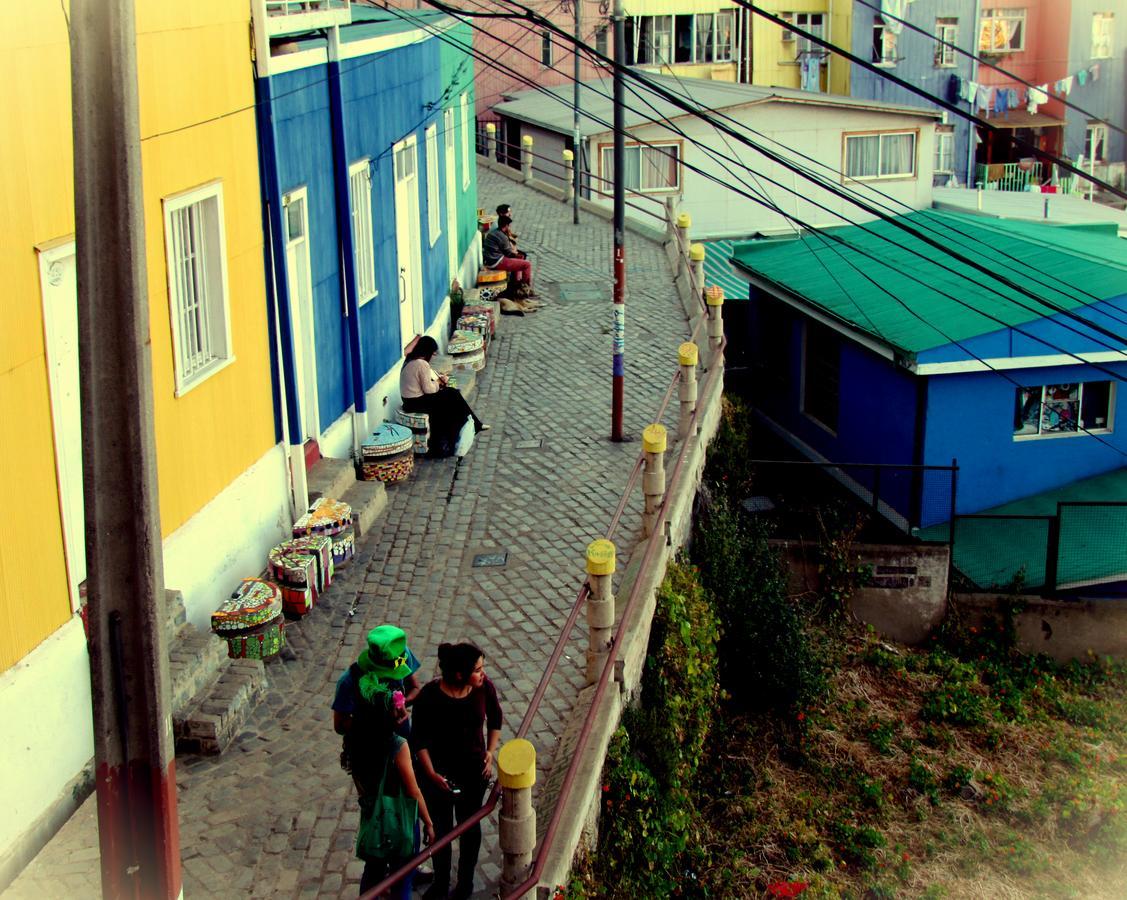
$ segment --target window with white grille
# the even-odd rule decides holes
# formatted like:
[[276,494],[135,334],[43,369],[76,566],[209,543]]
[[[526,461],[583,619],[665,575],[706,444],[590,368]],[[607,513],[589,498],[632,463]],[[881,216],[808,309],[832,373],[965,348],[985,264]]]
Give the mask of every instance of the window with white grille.
[[954,145],[955,137],[953,127],[940,127],[935,131],[935,152],[934,171],[938,174],[949,174],[954,172]]
[[935,65],[939,67],[948,68],[956,66],[956,47],[958,23],[957,17],[941,17],[936,20],[936,36]]
[[366,158],[350,164],[349,170],[355,275],[358,307],[363,305],[376,296],[372,214],[370,161]]
[[428,215],[428,230],[430,245],[434,246],[441,233],[441,217],[438,154],[437,125],[433,124],[425,130],[426,166]]
[[169,298],[174,360],[175,394],[180,396],[234,359],[231,342],[222,185],[215,183],[163,200]]

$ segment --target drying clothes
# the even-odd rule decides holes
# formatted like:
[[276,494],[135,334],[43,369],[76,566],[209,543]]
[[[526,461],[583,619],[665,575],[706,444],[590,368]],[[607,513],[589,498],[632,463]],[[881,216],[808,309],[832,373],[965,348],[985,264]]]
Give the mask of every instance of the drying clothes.
[[1068,76],[1060,81],[1060,92],[1062,96],[1067,96],[1071,91],[1073,83],[1073,76]]
[[1010,88],[1007,92],[1007,107],[1010,109],[1016,109],[1019,103],[1019,96],[1016,89]]
[[973,108],[973,106],[977,95],[981,87],[976,82],[967,80],[966,85],[967,96],[966,98]]
[[1008,110],[1008,92],[1004,89],[999,89],[995,91],[994,110],[997,115],[1004,115]]
[[1098,81],[1100,76],[1100,63],[1094,63],[1088,70],[1090,74],[1093,81]]
[[946,98],[949,103],[956,103],[959,99],[966,100],[966,84],[958,75],[953,74],[949,76],[946,88]]
[[892,34],[900,35],[904,24],[900,20],[906,18],[907,6],[910,0],[881,0],[880,5],[884,27]]
[[1038,87],[1030,89],[1029,94],[1030,102],[1038,105],[1047,103],[1050,98],[1048,91],[1048,85],[1043,84]]
[[1076,78],[1080,86],[1083,86],[1087,83],[1088,73],[1087,69],[1082,69],[1076,73]]
[[985,113],[990,110],[992,96],[994,92],[992,87],[982,85],[979,89],[977,95],[977,103],[980,110]]

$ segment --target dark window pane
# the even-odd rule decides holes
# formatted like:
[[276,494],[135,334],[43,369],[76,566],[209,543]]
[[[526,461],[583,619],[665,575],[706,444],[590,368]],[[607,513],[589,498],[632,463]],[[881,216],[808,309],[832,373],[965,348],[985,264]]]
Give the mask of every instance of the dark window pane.
[[1081,422],[1083,428],[1097,430],[1107,428],[1110,420],[1110,408],[1111,382],[1089,382],[1082,385],[1082,399]]

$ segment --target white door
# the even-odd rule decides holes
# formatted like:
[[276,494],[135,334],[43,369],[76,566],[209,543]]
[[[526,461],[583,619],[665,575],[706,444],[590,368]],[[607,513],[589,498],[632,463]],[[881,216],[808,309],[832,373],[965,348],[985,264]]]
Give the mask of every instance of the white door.
[[63,535],[72,612],[80,607],[78,587],[86,579],[81,416],[79,388],[78,327],[75,245],[72,241],[39,254],[41,288],[43,301],[47,362]]
[[413,135],[393,146],[395,189],[396,240],[397,250],[401,336],[401,347],[406,345],[416,334],[421,333],[423,325],[421,259],[420,246],[422,242],[419,185],[417,170],[417,138]]
[[314,321],[308,229],[307,189],[303,187],[286,194],[283,199],[286,248],[287,281],[294,341],[295,364],[302,425],[302,440],[317,439],[319,435]]
[[455,118],[453,109],[448,109],[444,111],[443,131],[444,135],[447,236],[449,255],[449,276],[451,280],[459,276],[460,268],[459,249],[458,245],[459,237],[457,207],[458,193],[456,174]]

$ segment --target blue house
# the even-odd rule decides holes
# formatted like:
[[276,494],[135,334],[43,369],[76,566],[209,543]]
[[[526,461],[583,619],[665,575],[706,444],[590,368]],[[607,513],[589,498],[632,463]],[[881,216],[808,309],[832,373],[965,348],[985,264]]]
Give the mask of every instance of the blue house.
[[[468,27],[443,14],[329,4],[323,14],[293,3],[296,17],[272,16],[256,22],[259,128],[269,248],[267,268],[272,277],[279,420],[289,442],[296,485],[314,443],[321,454],[347,458],[385,414],[385,398],[398,399],[398,371],[405,347],[418,333],[445,334],[451,280],[476,271],[480,249],[476,228],[476,184],[474,167],[473,70]],[[307,22],[311,15],[336,17],[328,23]],[[314,25],[320,30],[294,32]]]
[[[1073,227],[988,219],[950,212],[921,211],[887,222],[827,229],[790,239],[764,239],[735,245],[728,253],[732,269],[749,284],[749,340],[753,349],[756,411],[769,426],[810,459],[843,463],[958,466],[957,514],[977,513],[1122,468],[1127,454],[1127,400],[1121,387],[1127,364],[1127,243],[1116,237],[1114,227]],[[927,484],[907,479],[881,491],[882,513],[905,530],[915,532],[949,518],[949,505],[926,502]]]
[[[875,0],[864,3],[852,0],[852,53],[933,95],[958,103],[961,108],[971,112],[970,104],[951,91],[953,86],[975,79],[977,63],[956,48],[973,53],[976,49],[977,28],[973,6],[948,0],[918,0],[900,5],[896,18],[883,16],[872,8],[883,5]],[[934,183],[945,184],[953,177],[962,185],[973,184],[967,173],[972,171],[971,125],[968,120],[945,112],[945,122],[936,129]],[[877,100],[903,105],[935,107],[918,95],[861,66],[851,65],[850,70],[850,93],[853,97]],[[927,33],[922,34],[899,22],[895,18],[903,19]],[[941,44],[933,36],[955,47]]]

